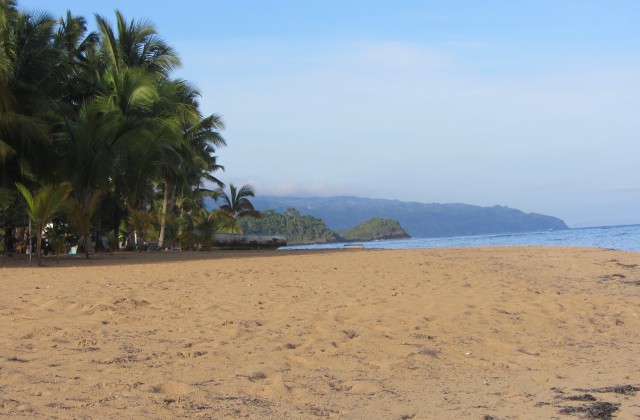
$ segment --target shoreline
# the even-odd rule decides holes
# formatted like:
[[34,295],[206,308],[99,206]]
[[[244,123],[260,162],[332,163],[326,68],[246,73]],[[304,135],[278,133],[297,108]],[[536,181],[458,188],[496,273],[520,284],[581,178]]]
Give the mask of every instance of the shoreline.
[[640,251],[617,249],[593,246],[537,245],[503,245],[418,248],[383,248],[362,246],[358,242],[358,246],[334,248],[290,248],[271,250],[266,249],[250,250],[229,250],[221,249],[206,251],[188,251],[176,250],[154,251],[143,251],[138,253],[134,251],[119,251],[111,253],[103,252],[91,254],[90,258],[86,260],[82,254],[71,255],[67,254],[60,255],[59,259],[54,255],[43,256],[43,267],[38,267],[35,256],[30,267],[28,255],[15,253],[11,257],[0,253],[0,268],[47,268],[83,266],[135,264],[158,264],[162,263],[234,259],[283,257],[288,256],[333,254],[367,252],[407,252],[467,251],[527,249],[592,250],[606,252],[618,252],[636,254],[640,255]]
[[[640,372],[637,361],[640,334],[640,253],[595,248],[526,247],[443,248],[410,250],[325,250],[174,252],[127,253],[88,260],[47,261],[49,267],[0,266],[0,328],[4,333],[0,345],[0,416],[15,417],[160,417],[343,418],[565,418],[560,410],[577,410],[598,403],[622,419],[640,415]],[[568,399],[589,394],[595,401]]]
[[[85,259],[83,255],[61,255],[59,262],[56,256],[43,256],[43,268],[102,265],[135,264],[156,264],[176,262],[204,261],[211,260],[274,257],[301,254],[319,254],[341,252],[343,249],[281,250],[221,250],[206,251],[184,251],[180,250],[168,251],[143,251],[139,253],[132,251],[120,251],[112,253],[93,253],[89,259]],[[38,268],[36,258],[33,259],[32,267],[28,263],[28,255],[15,253],[11,258],[0,254],[0,267],[14,268]]]

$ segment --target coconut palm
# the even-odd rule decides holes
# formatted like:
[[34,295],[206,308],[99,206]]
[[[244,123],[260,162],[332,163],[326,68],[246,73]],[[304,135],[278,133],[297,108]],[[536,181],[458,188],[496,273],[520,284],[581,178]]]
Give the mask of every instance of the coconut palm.
[[98,178],[79,177],[86,180],[92,179],[92,188],[99,187],[104,193],[110,195],[111,210],[113,215],[113,228],[115,234],[127,207],[143,208],[146,201],[152,194],[150,179],[155,172],[149,166],[154,164],[153,154],[155,149],[151,143],[154,138],[154,126],[151,112],[153,103],[158,98],[154,79],[142,70],[133,68],[125,68],[120,71],[108,69],[101,74],[97,83],[98,94],[84,107],[78,120],[71,123],[70,127],[77,125],[80,130],[74,141],[78,142],[85,158],[82,168]]
[[[88,194],[81,198],[76,200],[71,206],[69,210],[69,223],[74,231],[80,235],[80,242],[84,250],[85,255],[85,259],[89,259],[91,250],[91,232],[94,216],[99,207],[102,194],[100,191],[96,191],[91,194]],[[96,235],[96,243],[101,240],[100,235]]]
[[[181,63],[176,52],[160,38],[152,24],[144,20],[128,20],[117,11],[113,27],[104,17],[96,16],[97,33],[88,33],[86,20],[69,12],[58,20],[45,13],[20,11],[13,0],[0,1],[0,186],[14,198],[20,196],[14,187],[17,181],[30,189],[64,180],[71,182],[74,201],[86,203],[86,197],[101,193],[103,206],[95,219],[98,233],[103,220],[117,231],[130,209],[155,211],[154,202],[162,191],[163,195],[159,242],[164,242],[166,223],[178,198],[195,196],[209,181],[222,188],[224,184],[212,174],[224,168],[217,161],[215,151],[226,143],[218,131],[224,127],[218,115],[203,116],[199,109],[198,92],[184,80],[172,80],[171,73]],[[22,208],[0,204],[0,228],[10,233]],[[1,202],[11,201],[4,194]]]
[[159,37],[155,28],[149,21],[143,20],[139,21],[133,20],[127,22],[124,16],[120,11],[116,11],[116,31],[104,17],[96,15],[96,21],[102,37],[101,54],[107,65],[118,70],[118,71],[128,67],[137,67],[145,69],[150,73],[160,77],[168,76],[169,72],[180,65],[180,60],[175,50],[167,44]]
[[215,218],[210,218],[206,211],[202,211],[195,219],[196,224],[195,227],[195,231],[197,234],[199,240],[199,244],[202,250],[209,251],[213,245],[214,241],[214,236],[215,232],[219,230],[220,226],[220,222]]
[[160,222],[158,240],[158,248],[163,249],[170,197],[172,193],[172,187],[182,175],[184,163],[182,159],[189,159],[178,152],[181,148],[180,143],[184,141],[183,134],[183,127],[195,124],[200,118],[197,107],[185,100],[191,87],[183,80],[161,80],[158,84],[159,99],[154,103],[154,118],[157,127],[156,134],[161,141],[156,144],[160,146],[156,150],[158,159],[156,163],[158,186],[163,191],[162,210],[159,218]]
[[60,113],[68,117],[72,117],[78,113],[80,107],[89,99],[96,94],[95,88],[97,73],[97,48],[100,36],[95,32],[87,33],[87,23],[85,17],[72,15],[71,11],[68,11],[65,17],[58,19],[53,41],[53,46],[57,55],[58,66],[56,67],[59,83],[57,90],[60,96],[55,105]]
[[37,246],[36,251],[38,259],[38,265],[42,265],[42,254],[41,250],[42,244],[42,239],[45,227],[52,219],[57,214],[65,209],[66,202],[71,192],[71,185],[67,181],[59,184],[45,186],[40,188],[33,194],[22,184],[18,183],[16,185],[18,189],[24,198],[27,204],[27,214],[33,220],[37,233]]
[[114,230],[119,226],[119,216],[126,208],[139,209],[146,208],[153,199],[159,169],[163,164],[167,167],[177,166],[175,155],[173,151],[180,130],[172,130],[162,106],[168,102],[161,94],[161,87],[167,84],[169,72],[181,64],[175,51],[160,38],[152,24],[144,20],[133,20],[127,21],[121,12],[116,11],[116,23],[114,27],[103,16],[96,16],[96,20],[101,37],[99,52],[100,60],[105,69],[101,78],[98,98],[120,109],[124,120],[120,131],[136,133],[124,142],[113,160],[115,169],[112,176],[113,194],[121,203],[119,208],[114,208]]
[[[18,182],[33,189],[40,184],[52,184],[57,177],[59,167],[56,157],[58,149],[53,143],[54,123],[57,119],[54,111],[63,96],[61,86],[63,78],[67,77],[61,69],[59,48],[54,43],[56,21],[46,13],[28,13],[17,10],[15,1],[1,1],[0,6],[0,188],[9,189],[16,199],[19,195],[14,185]],[[9,234],[18,218],[16,212],[22,211],[22,207],[16,206],[8,210],[0,223],[7,233],[5,240],[10,240]]]
[[52,44],[55,21],[47,14],[24,13],[17,10],[13,1],[2,1],[0,5],[0,187],[13,188],[16,182],[27,183],[41,178],[41,174],[48,174],[56,161],[51,159],[51,150],[44,147],[51,141],[50,128],[45,118],[50,112],[50,99],[55,95],[57,82],[55,68],[57,63],[55,50]]
[[238,190],[235,185],[230,184],[229,189],[231,194],[227,194],[223,189],[216,190],[216,202],[219,198],[223,203],[219,209],[211,213],[210,217],[215,218],[219,218],[223,223],[224,228],[231,233],[243,233],[239,223],[240,219],[247,217],[254,217],[259,218],[260,214],[254,207],[248,198],[256,196],[251,185],[244,185]]
[[145,210],[135,209],[129,209],[129,213],[128,222],[130,226],[131,230],[135,237],[134,243],[135,247],[138,252],[140,251],[139,243],[141,239],[144,240],[147,230],[150,228],[154,221],[153,215]]
[[176,189],[182,194],[190,195],[194,189],[202,189],[205,180],[216,184],[220,187],[224,187],[223,183],[211,174],[216,171],[224,168],[216,163],[215,151],[217,147],[225,146],[226,142],[217,130],[225,128],[220,116],[214,115],[203,118],[199,112],[197,100],[200,93],[184,80],[167,80],[159,84],[160,100],[156,102],[156,113],[159,126],[163,126],[167,135],[174,135],[172,149],[166,148],[162,155],[159,168],[159,177],[161,181],[163,192],[162,214],[160,218],[159,247],[163,248],[167,215],[170,210],[171,197],[175,195]]

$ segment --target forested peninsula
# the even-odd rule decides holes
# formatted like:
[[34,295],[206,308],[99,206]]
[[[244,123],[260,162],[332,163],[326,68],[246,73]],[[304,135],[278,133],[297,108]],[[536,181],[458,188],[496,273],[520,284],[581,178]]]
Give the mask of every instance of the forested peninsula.
[[316,244],[342,242],[365,241],[408,238],[409,236],[397,221],[379,218],[374,218],[352,228],[338,232],[334,231],[327,227],[323,220],[309,215],[303,215],[295,209],[290,208],[282,213],[271,210],[262,211],[260,218],[247,218],[242,223],[242,228],[245,233],[260,235],[281,235],[286,236],[288,245]]
[[325,197],[298,197],[258,196],[253,202],[257,210],[273,209],[278,212],[283,212],[289,208],[295,208],[302,216],[312,216],[323,220],[327,227],[338,232],[346,230],[372,219],[377,218],[396,220],[411,237],[438,237],[557,230],[569,229],[563,220],[555,217],[533,213],[529,213],[503,206],[484,207],[458,203],[450,204],[407,202],[396,200],[378,199],[347,196]]

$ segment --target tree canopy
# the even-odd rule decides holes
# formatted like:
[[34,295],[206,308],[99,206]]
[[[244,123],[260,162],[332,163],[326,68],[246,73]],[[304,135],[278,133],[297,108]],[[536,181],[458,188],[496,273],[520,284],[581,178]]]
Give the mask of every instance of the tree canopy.
[[[209,187],[222,188],[224,184],[214,173],[223,169],[216,154],[227,143],[220,132],[225,126],[219,114],[204,115],[199,104],[200,93],[190,82],[173,77],[173,71],[181,65],[177,51],[160,37],[153,25],[148,20],[128,19],[121,11],[115,11],[114,20],[106,16],[95,15],[96,32],[89,32],[86,18],[69,12],[58,19],[47,13],[20,10],[15,0],[1,0],[0,5],[0,234],[3,238],[2,250],[12,250],[16,229],[27,224],[26,198],[35,191],[64,183],[69,186],[70,215],[69,223],[77,236],[99,238],[108,231],[121,240],[135,234],[139,238],[157,238],[160,247],[191,235],[187,231],[206,219],[203,198],[214,193]],[[149,223],[139,223],[141,212],[149,213]],[[96,248],[100,248],[102,241],[95,241]]]
[[287,244],[290,245],[337,242],[342,239],[339,235],[327,227],[323,220],[309,215],[301,215],[295,208],[289,208],[283,213],[279,213],[274,210],[269,210],[261,212],[262,216],[260,219],[245,219],[242,223],[243,230],[248,233],[263,235],[285,235],[287,238]]

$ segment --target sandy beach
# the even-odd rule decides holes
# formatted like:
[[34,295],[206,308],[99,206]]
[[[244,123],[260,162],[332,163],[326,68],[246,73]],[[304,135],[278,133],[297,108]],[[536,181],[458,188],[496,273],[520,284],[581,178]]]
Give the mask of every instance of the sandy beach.
[[0,418],[231,418],[478,419],[582,418],[607,411],[622,419],[638,418],[640,409],[640,254],[591,248],[497,247],[457,249],[291,251],[189,253],[185,252],[127,253],[100,255],[89,261],[67,257],[59,263],[51,256],[44,267],[28,267],[17,258],[0,257]]

